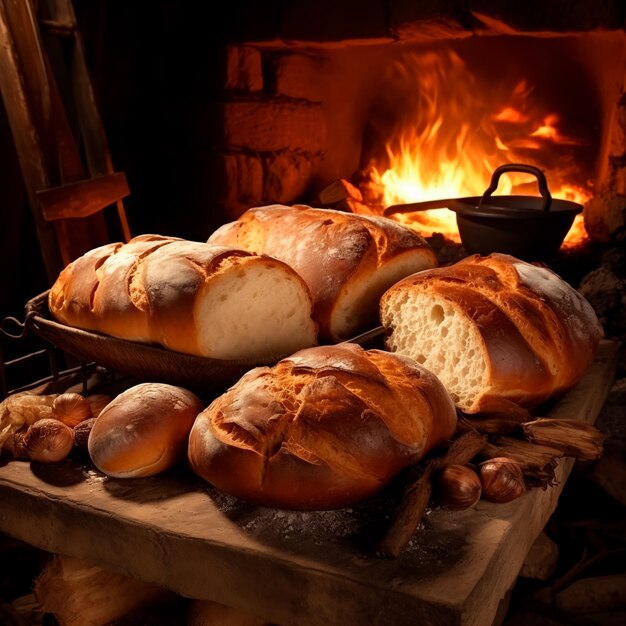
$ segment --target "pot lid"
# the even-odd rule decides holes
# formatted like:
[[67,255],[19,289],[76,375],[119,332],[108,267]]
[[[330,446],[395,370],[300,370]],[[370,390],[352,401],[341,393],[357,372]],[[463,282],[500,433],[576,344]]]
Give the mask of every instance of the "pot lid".
[[448,202],[448,208],[459,214],[470,216],[509,219],[550,219],[550,215],[577,214],[583,210],[582,205],[566,200],[552,200],[548,212],[543,207],[543,198],[521,195],[513,195],[492,197],[489,202],[484,202],[484,197],[472,197],[455,199]]
[[[494,218],[533,219],[549,219],[550,215],[559,215],[564,218],[564,213],[574,216],[583,210],[582,205],[568,200],[553,199],[549,191],[545,175],[542,170],[532,165],[516,163],[511,163],[500,166],[494,170],[490,184],[482,196],[449,199],[431,200],[421,202],[390,206],[385,209],[384,215],[420,211],[444,207],[463,215],[470,216]],[[537,179],[540,196],[512,195],[492,196],[498,185],[500,177],[504,172],[522,172],[534,175]]]

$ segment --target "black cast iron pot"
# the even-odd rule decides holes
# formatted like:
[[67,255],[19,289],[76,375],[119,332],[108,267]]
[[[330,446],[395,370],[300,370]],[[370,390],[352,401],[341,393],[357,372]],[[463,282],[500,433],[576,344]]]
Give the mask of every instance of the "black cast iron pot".
[[[466,252],[484,255],[494,252],[506,253],[528,261],[549,259],[557,253],[577,214],[583,210],[582,205],[567,200],[553,199],[549,191],[545,175],[541,170],[531,165],[513,163],[503,165],[495,169],[489,186],[482,196],[427,201],[387,207],[384,214],[388,216],[397,213],[407,213],[445,207],[455,212],[458,230]],[[496,196],[491,195],[497,188],[500,177],[504,172],[524,172],[534,175],[537,179],[541,197],[520,195]]]

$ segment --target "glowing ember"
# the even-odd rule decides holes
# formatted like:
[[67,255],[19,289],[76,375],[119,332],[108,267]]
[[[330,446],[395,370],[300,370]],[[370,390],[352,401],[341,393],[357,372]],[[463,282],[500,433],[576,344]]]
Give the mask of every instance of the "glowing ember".
[[[460,57],[455,52],[412,55],[395,69],[393,80],[412,85],[409,98],[414,98],[405,109],[411,113],[401,117],[386,146],[387,164],[375,168],[384,188],[384,206],[438,199],[481,196],[489,184],[493,170],[504,163],[521,162],[534,164],[540,167],[542,158],[555,152],[561,146],[575,146],[582,142],[562,133],[559,128],[560,120],[556,114],[537,110],[529,97],[533,89],[522,80],[508,93],[494,87],[486,97]],[[395,215],[395,219],[412,226],[425,235],[440,232],[459,242],[455,214],[446,208]],[[589,190],[562,183],[568,172],[551,169],[547,175],[552,197],[566,199],[582,204],[591,196]],[[529,175],[513,173],[502,176],[494,196],[515,194],[538,195],[536,180]],[[571,244],[587,237],[580,215],[565,240]]]

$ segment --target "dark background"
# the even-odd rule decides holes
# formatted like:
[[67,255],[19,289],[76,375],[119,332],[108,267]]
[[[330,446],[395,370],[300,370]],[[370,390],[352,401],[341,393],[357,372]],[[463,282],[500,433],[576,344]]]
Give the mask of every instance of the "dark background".
[[[108,142],[114,169],[126,173],[131,194],[124,202],[132,234],[157,233],[204,241],[215,227],[227,220],[215,200],[215,179],[211,156],[216,148],[212,129],[206,124],[207,111],[217,99],[224,81],[223,70],[226,45],[257,33],[264,23],[252,10],[254,3],[238,0],[217,7],[214,3],[158,0],[148,3],[123,0],[74,0],[73,4],[85,48],[86,58]],[[22,319],[25,302],[49,287],[43,266],[8,120],[0,100],[0,222],[2,226],[0,261],[4,280],[0,295],[0,320],[9,315]],[[262,3],[271,15],[272,3]]]

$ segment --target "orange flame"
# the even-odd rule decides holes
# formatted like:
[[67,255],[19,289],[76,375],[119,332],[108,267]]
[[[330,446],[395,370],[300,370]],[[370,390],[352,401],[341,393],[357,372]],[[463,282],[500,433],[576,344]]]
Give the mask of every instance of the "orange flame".
[[[493,170],[504,163],[523,162],[536,164],[546,152],[554,151],[555,147],[580,145],[581,141],[563,134],[559,129],[560,119],[556,114],[539,111],[531,105],[529,97],[533,89],[523,80],[519,81],[510,93],[497,93],[495,89],[486,97],[460,57],[453,51],[410,56],[395,68],[395,80],[411,85],[407,111],[391,134],[392,138],[386,145],[387,165],[381,168],[374,167],[384,187],[384,206],[432,200],[482,195],[489,184]],[[440,232],[459,242],[455,213],[443,208],[428,211],[396,214],[395,219],[411,225],[425,235]],[[585,188],[562,184],[560,172],[552,171],[548,177],[552,195],[556,198],[565,198],[583,204],[591,195]],[[502,177],[495,195],[513,194],[515,188],[535,182],[526,174],[513,173]],[[565,241],[576,242],[586,237],[582,219],[579,215]]]

